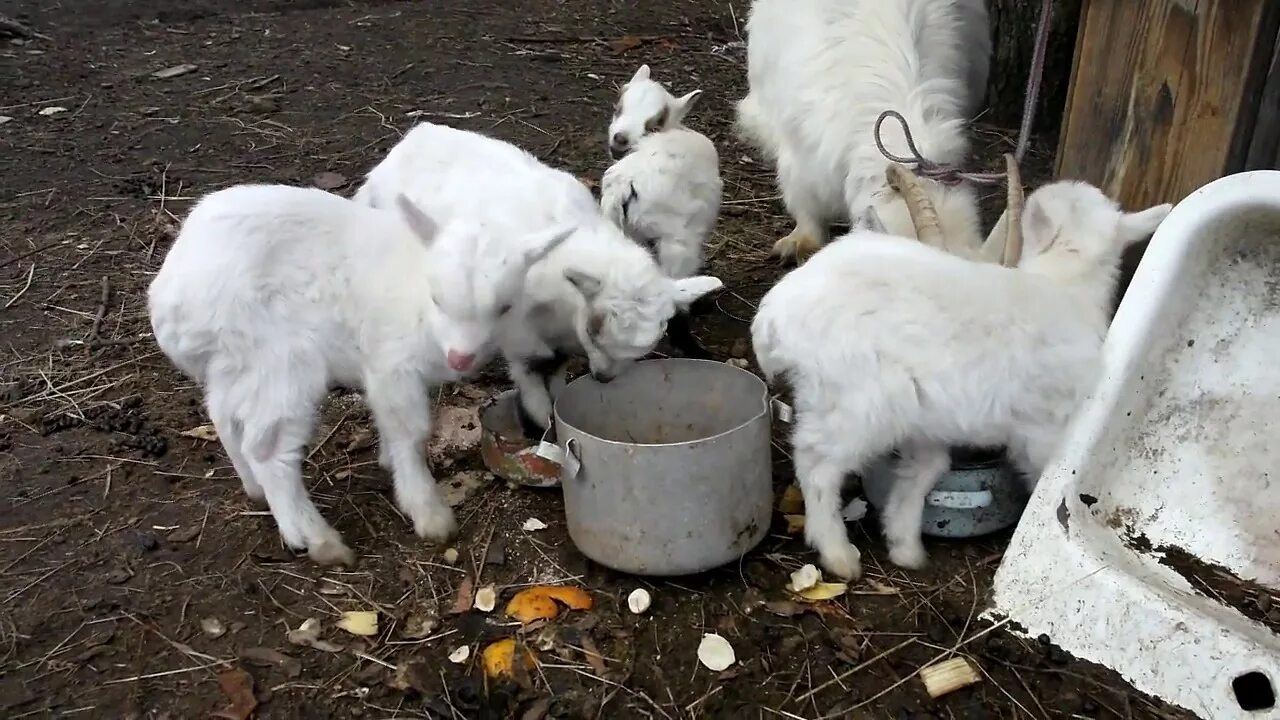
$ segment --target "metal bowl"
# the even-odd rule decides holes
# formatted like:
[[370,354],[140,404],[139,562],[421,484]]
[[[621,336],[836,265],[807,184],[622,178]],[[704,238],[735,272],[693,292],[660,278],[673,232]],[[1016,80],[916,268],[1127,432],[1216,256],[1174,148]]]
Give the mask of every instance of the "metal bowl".
[[481,455],[488,470],[497,476],[524,486],[537,487],[557,487],[560,483],[560,465],[536,454],[539,442],[525,438],[517,414],[517,390],[509,389],[491,398],[480,406],[481,440]]
[[[993,533],[1016,524],[1029,498],[1028,489],[1015,470],[1009,466],[1002,453],[988,450],[971,448],[952,448],[952,467],[926,497],[923,514],[922,533],[933,537],[966,538]],[[870,504],[878,509],[883,508],[894,480],[898,457],[896,452],[874,462],[862,476],[863,489]]]

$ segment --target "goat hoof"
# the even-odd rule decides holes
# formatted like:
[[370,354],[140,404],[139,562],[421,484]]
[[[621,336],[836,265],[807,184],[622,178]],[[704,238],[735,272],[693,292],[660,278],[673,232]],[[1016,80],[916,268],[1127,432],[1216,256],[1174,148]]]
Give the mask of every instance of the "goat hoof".
[[814,237],[808,233],[797,230],[780,239],[773,245],[772,255],[783,260],[793,260],[799,263],[820,249],[822,244]]
[[820,551],[820,563],[827,572],[845,581],[852,581],[858,579],[861,574],[860,554],[856,547],[851,544],[847,544],[834,550]]
[[890,547],[889,552],[889,559],[893,564],[905,569],[918,570],[923,568],[927,563],[927,554],[922,546],[904,546]]
[[415,533],[421,538],[437,543],[446,542],[456,535],[458,527],[452,510],[446,506],[423,508],[409,514],[413,519]]
[[331,566],[340,565],[352,568],[356,562],[355,554],[341,539],[336,538],[327,538],[311,543],[308,549],[308,555],[315,562],[323,566]]

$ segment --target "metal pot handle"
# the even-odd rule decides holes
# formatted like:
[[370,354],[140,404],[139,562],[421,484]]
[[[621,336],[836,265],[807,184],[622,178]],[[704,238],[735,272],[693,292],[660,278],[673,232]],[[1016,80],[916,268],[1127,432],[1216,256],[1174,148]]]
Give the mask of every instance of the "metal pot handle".
[[544,433],[544,438],[540,443],[535,453],[537,456],[561,466],[562,470],[562,477],[572,480],[577,476],[581,466],[581,454],[579,445],[575,437],[567,440],[565,448],[561,448],[558,444],[547,441]]
[[768,403],[774,419],[787,424],[791,424],[794,416],[794,411],[791,406],[781,401],[778,396],[773,396],[768,399]]

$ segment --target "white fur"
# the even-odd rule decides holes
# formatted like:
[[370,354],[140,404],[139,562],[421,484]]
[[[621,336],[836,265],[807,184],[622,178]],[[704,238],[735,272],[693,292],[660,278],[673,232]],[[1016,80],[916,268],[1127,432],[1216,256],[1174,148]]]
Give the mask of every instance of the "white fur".
[[[774,246],[780,255],[808,254],[825,243],[830,222],[853,221],[870,206],[876,210],[891,234],[916,237],[904,203],[885,183],[886,160],[875,147],[873,127],[882,111],[897,110],[910,124],[917,146],[925,157],[939,163],[962,163],[968,155],[967,121],[984,96],[991,47],[985,0],[756,0],[748,20],[748,95],[737,105],[737,123],[743,135],[776,163],[777,179],[796,230]],[[943,234],[959,245],[976,247],[981,240],[975,193],[966,186],[948,186],[924,183],[937,209]],[[907,157],[905,137],[896,121],[887,119],[881,135],[889,152]]]
[[[456,530],[455,518],[435,485],[422,453],[430,430],[429,388],[458,378],[488,352],[500,309],[519,295],[526,269],[568,233],[546,234],[495,244],[476,227],[457,222],[442,226],[400,198],[396,210],[374,210],[320,190],[268,185],[243,185],[208,194],[195,205],[148,291],[150,315],[157,343],[174,364],[204,387],[208,412],[248,496],[268,504],[284,541],[322,563],[352,563],[355,556],[313,505],[302,482],[301,463],[315,424],[315,412],[332,385],[363,388],[380,433],[384,461],[393,470],[396,502],[420,536],[443,540]],[[473,356],[469,368],[452,369],[453,357]]]
[[[655,250],[660,267],[671,278],[691,277],[703,264],[703,248],[717,221],[723,189],[715,146],[706,136],[683,126],[682,120],[699,91],[677,99],[651,77],[645,64],[624,88],[610,126],[611,154],[626,153],[605,172],[601,182],[601,207],[604,215],[634,240]],[[652,122],[655,114],[663,123]]]
[[702,295],[721,287],[720,281],[707,275],[674,280],[664,275],[651,255],[603,218],[588,189],[572,175],[546,166],[528,153],[499,139],[428,122],[415,126],[368,175],[355,200],[381,206],[391,194],[402,191],[433,216],[443,219],[456,217],[482,222],[495,234],[516,234],[560,224],[574,224],[579,230],[529,270],[522,296],[500,326],[498,342],[520,392],[523,410],[544,428],[549,426],[554,379],[529,367],[562,353],[586,353],[593,375],[605,381],[623,372],[630,363],[650,353],[661,338],[670,316]]
[[1060,182],[1039,189],[1028,198],[1023,221],[1024,251],[1017,269],[964,259],[918,242],[861,230],[822,249],[765,294],[751,328],[758,363],[769,379],[784,377],[793,389],[796,417],[792,441],[796,471],[806,502],[806,537],[828,571],[847,578],[860,574],[859,552],[848,540],[839,515],[839,495],[845,474],[863,471],[870,460],[896,448],[902,453],[901,474],[881,515],[892,562],[903,567],[920,567],[927,559],[919,536],[924,498],[949,465],[949,446],[1007,447],[1010,460],[1034,485],[1074,410],[1095,381],[1120,254],[1127,244],[1147,237],[1171,210],[1168,204],[1127,215],[1097,189],[1084,183]]

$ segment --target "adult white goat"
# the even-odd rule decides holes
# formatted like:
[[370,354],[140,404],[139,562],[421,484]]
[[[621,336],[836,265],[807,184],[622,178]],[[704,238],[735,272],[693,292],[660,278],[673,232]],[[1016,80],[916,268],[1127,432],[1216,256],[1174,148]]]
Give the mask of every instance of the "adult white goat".
[[497,340],[519,392],[522,424],[530,435],[539,435],[550,425],[553,397],[564,377],[564,367],[571,354],[585,353],[593,377],[608,382],[655,348],[673,314],[706,293],[722,287],[718,279],[707,276],[672,279],[663,274],[652,256],[604,218],[589,190],[571,174],[548,167],[522,149],[493,137],[424,122],[413,128],[368,175],[355,200],[380,207],[401,191],[437,219],[460,218],[482,223],[492,231],[514,235],[536,229],[571,223],[579,229],[530,270],[522,293],[500,324]]
[[[717,150],[708,137],[683,125],[684,118],[702,91],[695,90],[677,99],[651,77],[649,65],[642,65],[621,91],[609,129],[609,152],[617,161],[606,170],[601,179],[601,207],[604,215],[636,242],[652,249],[663,272],[673,278],[688,278],[700,270],[703,262],[703,248],[717,221],[722,193]],[[691,331],[688,312],[678,311],[667,326],[673,346],[692,357],[710,357]]]
[[[848,539],[838,509],[844,474],[862,471],[871,460],[897,447],[902,457],[897,478],[881,516],[892,563],[914,569],[927,561],[920,534],[924,498],[950,465],[949,446],[1006,447],[1012,462],[1034,485],[1077,406],[1095,383],[1120,254],[1127,245],[1150,235],[1172,208],[1166,204],[1135,213],[1124,213],[1098,189],[1080,182],[1057,182],[1030,194],[1020,223],[1012,210],[987,240],[989,246],[1002,227],[1021,228],[1023,249],[1016,269],[960,257],[928,244],[860,229],[822,249],[765,294],[751,328],[756,360],[769,379],[786,378],[794,393],[795,423],[792,439],[796,471],[806,502],[806,538],[827,570],[846,579],[860,575],[860,554]],[[921,237],[936,237],[936,230],[922,228]]]
[[194,206],[148,291],[150,315],[157,344],[176,366],[203,386],[208,412],[248,496],[268,504],[285,543],[323,564],[353,564],[354,554],[313,505],[302,482],[301,463],[319,405],[331,386],[362,387],[378,428],[385,457],[393,469],[396,500],[419,536],[443,541],[457,529],[454,517],[432,478],[422,453],[430,430],[429,386],[461,378],[487,354],[500,310],[518,298],[528,267],[569,236],[571,226],[495,242],[483,230],[459,221],[442,226],[401,197],[389,210],[374,210],[320,190],[271,185],[243,185],[210,193]]
[[[985,0],[755,0],[747,23],[749,94],[736,106],[739,131],[776,164],[777,181],[796,228],[774,245],[774,253],[783,257],[805,257],[826,243],[829,223],[845,220],[856,225],[868,206],[874,208],[890,234],[913,236],[913,229],[902,200],[884,185],[885,160],[875,145],[873,128],[881,112],[895,109],[910,125],[917,147],[926,158],[939,163],[963,163],[969,150],[967,121],[984,97],[991,46]],[[946,235],[958,244],[976,247],[981,239],[975,192],[966,185],[929,184],[928,189]],[[897,123],[885,122],[881,137],[890,153],[909,155],[905,135]]]

